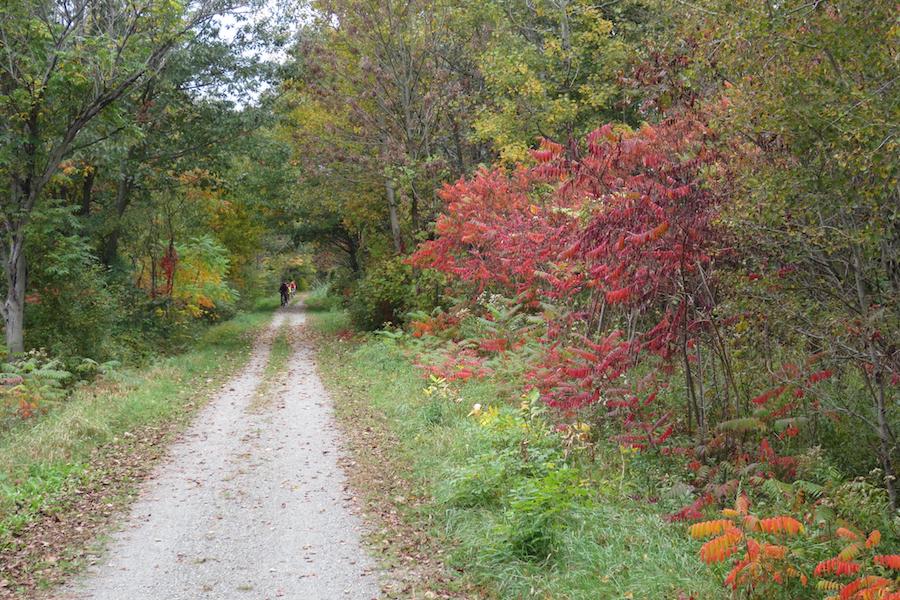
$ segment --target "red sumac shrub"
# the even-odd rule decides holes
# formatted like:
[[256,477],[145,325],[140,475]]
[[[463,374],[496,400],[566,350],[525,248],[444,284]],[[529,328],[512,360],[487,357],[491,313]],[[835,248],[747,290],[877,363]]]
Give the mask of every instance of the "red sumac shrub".
[[438,269],[451,277],[474,298],[486,290],[517,299],[526,310],[536,311],[549,304],[555,307],[547,329],[543,360],[532,368],[531,379],[548,403],[565,411],[601,401],[626,421],[623,443],[640,446],[661,444],[672,432],[668,416],[653,409],[657,378],[650,376],[623,386],[622,376],[646,359],[665,367],[680,344],[686,344],[704,325],[696,316],[697,306],[710,301],[702,291],[718,237],[714,223],[718,199],[704,184],[705,171],[716,166],[706,126],[694,116],[683,115],[654,126],[646,125],[636,130],[606,124],[589,135],[580,156],[573,158],[558,144],[546,141],[533,154],[536,164],[507,173],[501,170],[483,170],[470,179],[445,186],[440,195],[448,205],[436,225],[436,238],[421,244],[410,260],[413,265]]

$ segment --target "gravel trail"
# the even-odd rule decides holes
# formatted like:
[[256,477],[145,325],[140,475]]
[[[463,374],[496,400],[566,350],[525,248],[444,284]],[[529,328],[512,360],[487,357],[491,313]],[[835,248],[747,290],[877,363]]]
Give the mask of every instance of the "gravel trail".
[[262,411],[250,410],[265,368],[273,336],[285,322],[295,329],[305,321],[301,307],[293,306],[277,312],[266,333],[257,342],[248,366],[222,388],[146,483],[125,524],[114,534],[101,561],[55,596],[59,600],[223,600],[227,599],[368,600],[379,596],[374,563],[361,546],[359,521],[351,510],[353,499],[337,461],[340,453],[329,398],[316,373],[311,348],[301,340],[295,344],[283,378],[267,388],[277,394]]

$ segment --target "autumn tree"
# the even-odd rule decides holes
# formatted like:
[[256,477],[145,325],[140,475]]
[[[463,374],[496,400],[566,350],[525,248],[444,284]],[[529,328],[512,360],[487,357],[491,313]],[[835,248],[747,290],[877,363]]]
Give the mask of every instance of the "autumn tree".
[[629,34],[639,29],[646,19],[641,4],[636,2],[597,3],[584,0],[539,0],[534,2],[486,2],[492,32],[484,50],[478,55],[478,64],[485,79],[487,92],[486,101],[474,124],[476,138],[491,142],[503,161],[509,165],[528,159],[528,149],[533,148],[539,138],[546,138],[570,147],[573,153],[578,141],[600,122],[612,119],[633,123],[634,115],[620,81],[630,53],[637,47]]
[[702,9],[686,5],[682,31],[691,31],[696,48],[681,75],[700,88],[717,89],[731,106],[716,125],[732,146],[729,178],[723,184],[735,201],[725,216],[744,262],[744,276],[733,280],[735,303],[753,315],[751,332],[770,350],[775,342],[800,354],[820,356],[821,366],[840,374],[840,386],[819,399],[825,412],[839,414],[867,428],[892,506],[897,507],[897,382],[900,377],[900,310],[900,247],[897,126],[896,6],[890,2],[847,0],[806,3],[799,0],[779,3],[711,2]]
[[65,158],[78,148],[88,147],[97,140],[86,139],[83,133],[89,125],[103,123],[113,131],[122,115],[120,100],[162,67],[171,52],[197,29],[208,25],[214,16],[234,7],[228,2],[203,2],[187,6],[150,0],[137,4],[33,0],[5,6],[0,19],[3,59],[0,73],[3,143],[0,152],[0,173],[9,182],[3,205],[4,238],[1,253],[6,280],[6,298],[2,306],[8,350],[14,352],[23,350],[24,300],[27,284],[25,246],[27,226],[34,210],[39,209],[45,189]]
[[344,245],[367,228],[370,242],[387,231],[394,253],[405,252],[411,239],[431,221],[438,207],[433,191],[442,179],[459,176],[486,157],[484,146],[471,140],[471,118],[482,82],[473,60],[476,55],[466,44],[479,42],[475,34],[454,34],[473,30],[453,25],[465,19],[477,19],[453,2],[372,2],[342,0],[314,3],[318,19],[301,32],[282,105],[286,132],[296,149],[296,160],[304,181],[311,183],[310,193],[344,205],[336,214],[346,231],[332,228]]

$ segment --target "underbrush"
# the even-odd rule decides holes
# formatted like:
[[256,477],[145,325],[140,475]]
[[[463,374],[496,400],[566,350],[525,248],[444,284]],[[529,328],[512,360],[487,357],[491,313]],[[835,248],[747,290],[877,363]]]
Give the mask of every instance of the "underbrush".
[[430,501],[411,515],[419,524],[431,526],[432,533],[453,548],[451,564],[504,598],[719,598],[725,595],[716,575],[701,562],[681,529],[664,521],[660,507],[632,497],[628,480],[642,457],[587,443],[595,437],[586,424],[576,432],[555,429],[536,395],[506,401],[507,393],[485,379],[454,383],[434,376],[428,381],[390,335],[372,336],[353,346],[332,335],[346,327],[346,319],[332,312],[315,315],[313,322],[318,329],[332,334],[320,351],[323,376],[329,384],[365,397],[376,411],[383,413],[402,444],[391,458],[411,464],[415,484]]
[[305,295],[303,299],[304,306],[310,311],[332,311],[338,309],[341,303],[341,298],[332,291],[332,283],[328,281],[323,281],[314,285]]
[[[241,339],[245,326],[243,317],[213,323],[201,320],[180,318],[156,320],[150,328],[138,318],[129,332],[117,332],[117,339],[130,348],[119,347],[118,359],[99,362],[91,358],[69,354],[55,354],[43,349],[32,350],[0,365],[0,437],[19,426],[26,429],[33,425],[35,419],[54,411],[65,404],[79,389],[93,385],[98,378],[113,381],[120,375],[115,372],[148,368],[167,357],[176,356],[199,346],[219,345],[224,351],[236,339]],[[257,298],[252,307],[251,314],[271,312],[280,306],[278,295]],[[136,338],[133,343],[127,342],[130,337]]]
[[77,489],[82,481],[91,475],[89,468],[93,453],[108,444],[132,437],[135,430],[160,426],[189,414],[215,385],[249,355],[253,333],[270,318],[270,312],[264,310],[240,315],[230,321],[212,326],[204,332],[193,349],[177,356],[159,359],[147,367],[138,369],[113,369],[90,383],[76,386],[66,399],[53,404],[48,411],[17,422],[0,433],[0,552],[8,547],[16,533],[39,516],[58,509],[57,500],[68,491]]
[[[411,462],[425,495],[433,499],[423,522],[437,523],[446,539],[456,544],[455,560],[477,583],[492,585],[502,597],[707,598],[726,597],[818,600],[834,590],[849,598],[892,598],[898,585],[894,571],[900,568],[900,517],[890,512],[887,492],[878,485],[878,473],[851,478],[844,475],[826,447],[802,443],[797,418],[768,425],[758,418],[729,420],[720,424],[702,446],[687,431],[626,418],[624,432],[616,417],[616,401],[562,411],[549,408],[537,387],[523,396],[544,330],[542,319],[490,306],[485,318],[465,311],[414,315],[408,331],[390,328],[364,338],[361,346],[333,363],[332,376],[345,379],[391,420],[406,448],[403,459]],[[685,401],[669,387],[648,398],[673,410]],[[333,333],[346,318],[325,312],[316,322]],[[328,346],[327,352],[339,353],[344,344]],[[637,368],[629,376],[639,379],[644,375]]]

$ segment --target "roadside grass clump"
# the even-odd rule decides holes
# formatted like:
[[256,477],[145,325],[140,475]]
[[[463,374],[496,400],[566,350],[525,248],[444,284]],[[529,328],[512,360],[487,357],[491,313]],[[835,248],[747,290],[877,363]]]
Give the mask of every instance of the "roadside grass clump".
[[[405,516],[428,531],[449,549],[448,561],[472,583],[488,589],[499,598],[595,599],[600,598],[678,598],[680,593],[702,599],[726,597],[718,576],[702,563],[679,527],[663,520],[663,511],[652,503],[630,497],[633,488],[628,481],[642,457],[623,454],[617,446],[594,449],[594,461],[551,424],[546,408],[534,394],[512,397],[488,378],[449,383],[437,377],[426,378],[403,349],[404,337],[395,333],[364,337],[353,346],[334,336],[324,336],[319,352],[322,377],[334,390],[340,416],[342,397],[363,397],[381,416],[400,444],[389,453],[388,459],[409,468],[413,493],[425,499]],[[313,326],[322,333],[341,331],[346,321],[340,314],[320,313],[313,318]]]
[[272,343],[268,360],[264,373],[265,380],[270,380],[280,373],[283,372],[292,352],[291,336],[292,330],[291,324],[285,321],[280,327]]
[[146,368],[113,370],[90,384],[79,386],[62,402],[46,413],[20,422],[0,434],[0,552],[9,547],[15,534],[32,521],[59,508],[61,498],[78,487],[91,476],[90,466],[93,453],[108,444],[132,437],[139,429],[158,427],[187,417],[197,408],[219,382],[248,358],[253,335],[271,316],[266,310],[239,315],[230,321],[209,327],[193,349],[180,355],[160,359]]
[[255,300],[252,310],[253,313],[268,313],[274,311],[280,307],[280,298],[279,294],[272,294],[272,295],[259,298]]
[[342,301],[340,297],[333,293],[333,284],[329,281],[319,281],[303,296],[303,302],[307,310],[316,312],[323,311],[332,311],[337,310],[340,306]]
[[338,310],[340,311],[334,311],[319,313],[311,316],[311,320],[315,330],[327,336],[334,337],[344,333],[352,331],[352,324],[347,312]]
[[549,465],[548,472],[541,477],[521,477],[505,499],[505,509],[504,520],[498,529],[500,544],[498,550],[502,555],[507,552],[518,560],[542,562],[551,561],[561,553],[561,540],[563,531],[572,526],[578,527],[584,518],[578,512],[591,508],[590,495],[583,482],[577,469],[564,465],[558,468],[554,465]]

